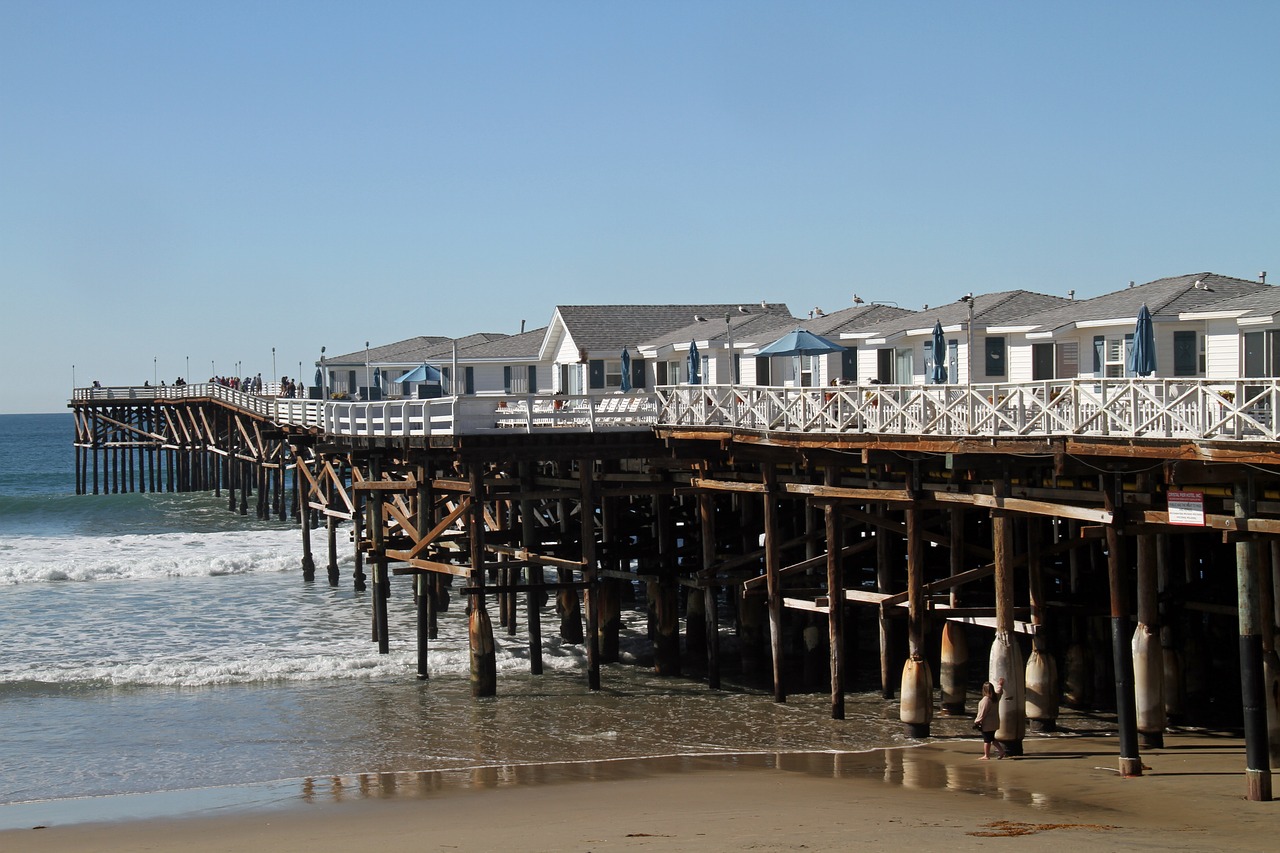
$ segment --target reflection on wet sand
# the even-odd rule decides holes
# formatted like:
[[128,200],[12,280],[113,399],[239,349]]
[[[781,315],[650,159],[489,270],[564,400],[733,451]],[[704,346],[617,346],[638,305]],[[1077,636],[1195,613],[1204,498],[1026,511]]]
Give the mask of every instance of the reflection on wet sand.
[[816,777],[840,779],[880,779],[884,784],[919,790],[944,790],[990,797],[1039,809],[1066,808],[1072,804],[1050,794],[1025,787],[1025,777],[1013,784],[997,762],[956,763],[941,752],[922,748],[893,748],[864,752],[771,752],[674,756],[482,766],[465,769],[374,773],[308,778],[301,781],[301,798],[307,802],[359,799],[411,799],[446,795],[454,791],[625,780],[675,774],[733,771],[799,773]]

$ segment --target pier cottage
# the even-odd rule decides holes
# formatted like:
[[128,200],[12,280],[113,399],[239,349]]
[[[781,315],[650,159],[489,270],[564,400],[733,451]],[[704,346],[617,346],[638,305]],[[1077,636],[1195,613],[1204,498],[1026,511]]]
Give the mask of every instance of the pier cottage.
[[[1221,304],[1269,290],[1261,283],[1208,273],[1198,273],[1153,281],[1084,300],[1077,300],[1002,323],[993,323],[987,338],[1004,337],[1009,355],[1008,382],[1023,382],[1086,377],[1119,379],[1134,375],[1129,366],[1137,317],[1142,304],[1147,306],[1154,324],[1157,378],[1194,378],[1207,376],[1207,335],[1209,320],[1200,316]],[[1217,322],[1214,335],[1215,374],[1222,379],[1244,375],[1235,343],[1242,333]],[[1247,306],[1240,307],[1240,316],[1247,312]]]
[[[763,303],[721,307],[716,311],[694,312],[687,317],[688,323],[666,334],[646,340],[637,348],[646,362],[654,365],[654,381],[657,385],[678,384],[688,381],[688,355],[693,344],[698,347],[702,382],[708,384],[733,384],[735,380],[740,384],[768,385],[771,381],[768,361],[751,358],[750,352],[776,339],[780,328],[789,329],[795,322],[785,304]],[[731,363],[737,371],[731,375]]]
[[1204,308],[1181,312],[1178,319],[1184,323],[1203,324],[1200,351],[1203,374],[1206,378],[1228,380],[1238,376],[1248,378],[1280,378],[1280,289],[1272,286],[1254,289],[1240,295],[1222,300]]
[[[1076,313],[1069,324],[1052,318],[1090,303],[1012,290],[906,315],[868,310],[835,320],[840,338],[856,344],[859,385],[765,384],[727,381],[734,306],[560,306],[537,348],[552,382],[514,394],[477,392],[531,356],[534,339],[475,341],[473,389],[434,400],[353,401],[268,399],[215,385],[73,390],[77,491],[132,491],[136,485],[229,493],[228,506],[243,513],[254,494],[261,518],[293,518],[301,533],[301,575],[310,581],[324,553],[329,584],[340,584],[337,524],[351,525],[354,589],[367,592],[377,648],[389,652],[389,607],[411,608],[417,620],[417,677],[427,679],[440,618],[466,620],[474,695],[496,693],[495,624],[510,637],[523,625],[531,673],[542,673],[543,629],[585,649],[587,687],[600,689],[603,664],[618,659],[619,609],[634,598],[648,608],[653,669],[659,676],[695,675],[717,690],[723,675],[769,688],[779,703],[798,690],[830,690],[832,718],[842,719],[849,683],[874,684],[894,702],[908,735],[927,738],[937,711],[965,714],[983,677],[1006,679],[997,738],[1016,755],[1029,731],[1055,729],[1061,702],[1115,714],[1121,774],[1143,775],[1142,749],[1159,747],[1168,724],[1244,726],[1246,791],[1250,799],[1271,799],[1271,767],[1280,744],[1280,683],[1273,576],[1280,552],[1280,378],[1265,375],[1275,308],[1255,284],[1236,279],[1208,283],[1260,301],[1216,310],[1201,286],[1154,282],[1144,293],[1170,293],[1155,309],[1170,332],[1263,334],[1240,346],[1238,371],[1264,375],[1182,380],[1104,375],[1098,377],[1033,380],[1035,330],[1062,331],[1057,343],[1122,331],[1128,312]],[[705,383],[677,383],[679,342],[662,338],[691,330],[691,321],[726,326],[723,347],[708,327]],[[936,323],[956,345],[954,382],[926,385],[923,354]],[[843,353],[832,353],[808,381],[847,378]],[[373,348],[341,359],[345,371],[373,370]],[[624,347],[643,381],[622,396]],[[376,363],[412,367],[421,358],[415,349]],[[765,342],[765,327],[749,332],[746,357]],[[323,523],[325,543],[313,552],[312,531]],[[774,332],[805,322],[778,316]]]
[[[712,318],[738,312],[738,305],[712,304],[687,304],[683,305],[598,305],[558,306],[548,328],[542,351],[542,358],[551,362],[556,377],[555,392],[572,395],[616,391],[622,386],[622,350],[640,353],[642,346],[696,322],[696,316]],[[656,355],[632,358],[630,383],[633,388],[645,388],[688,381],[687,362],[688,343],[686,339],[683,360]],[[774,305],[766,309],[773,313],[788,313],[785,305]]]
[[1004,324],[1020,317],[1068,302],[1065,298],[1022,290],[968,296],[946,305],[925,308],[906,317],[892,318],[881,316],[870,318],[869,328],[843,332],[841,337],[860,341],[859,375],[871,377],[880,384],[921,384],[928,381],[932,365],[932,337],[936,323],[941,323],[947,346],[947,374],[949,383],[1007,382],[1010,369],[1005,337],[990,331],[990,326]]

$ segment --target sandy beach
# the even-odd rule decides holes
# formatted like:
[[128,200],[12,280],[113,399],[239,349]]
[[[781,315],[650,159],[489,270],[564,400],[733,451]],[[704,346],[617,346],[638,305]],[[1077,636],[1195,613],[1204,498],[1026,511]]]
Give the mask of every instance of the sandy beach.
[[994,843],[1021,850],[1048,850],[1081,843],[1108,850],[1273,850],[1280,805],[1245,801],[1241,739],[1202,733],[1170,733],[1163,749],[1144,752],[1145,776],[1123,780],[1116,772],[1117,741],[1109,737],[1028,737],[1021,759],[980,761],[980,744],[966,739],[852,755],[822,753],[647,759],[486,769],[451,773],[385,774],[371,778],[310,780],[284,805],[182,818],[27,828],[0,832],[0,849],[18,851],[222,851],[267,849],[279,852],[367,849],[382,851],[461,850],[580,851],[686,850],[701,851],[988,849]]

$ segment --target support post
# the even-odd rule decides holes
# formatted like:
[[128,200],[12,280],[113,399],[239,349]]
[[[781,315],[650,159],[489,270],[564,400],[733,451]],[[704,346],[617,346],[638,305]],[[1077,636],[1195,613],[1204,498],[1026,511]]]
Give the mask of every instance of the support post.
[[[1246,755],[1247,798],[1252,801],[1271,801],[1272,787],[1269,750],[1262,640],[1263,609],[1259,584],[1260,562],[1258,555],[1259,544],[1253,536],[1237,540],[1236,546],[1240,668]],[[1253,477],[1250,473],[1246,482],[1236,482],[1234,487],[1235,517],[1244,519],[1253,516]]]
[[1137,727],[1142,746],[1146,748],[1163,748],[1166,723],[1164,688],[1164,657],[1160,642],[1160,630],[1158,604],[1158,580],[1156,535],[1143,533],[1136,536],[1137,570],[1137,625],[1132,639]]
[[[950,715],[963,715],[965,711],[969,650],[963,625],[957,622],[944,621],[941,634],[940,671],[941,704],[943,713]],[[949,574],[954,576],[964,571],[965,519],[963,508],[953,507],[950,512],[949,557]],[[960,606],[960,587],[954,585],[949,592],[949,602],[952,607]]]
[[[544,580],[544,569],[539,565],[530,564],[527,568],[529,588],[526,597],[528,632],[529,662],[531,675],[539,675],[543,673],[541,630],[541,609],[545,593],[542,587]],[[534,487],[534,476],[532,462],[523,461],[518,464],[522,498],[519,503],[522,545],[527,549],[535,546],[537,533],[532,501],[522,496],[530,494]]]
[[782,703],[786,701],[782,636],[782,602],[780,572],[781,568],[781,552],[779,540],[776,470],[771,462],[764,462],[763,467],[765,547],[765,562],[774,698],[775,702]]
[[472,693],[476,698],[496,695],[496,654],[492,626],[486,607],[484,589],[485,583],[484,560],[484,493],[483,470],[479,462],[468,465],[469,492],[471,504],[468,519],[471,570],[470,584],[474,591],[470,597],[468,628],[470,647],[470,674]]
[[[930,735],[932,715],[932,676],[930,666],[924,652],[924,552],[919,503],[908,504],[905,512],[906,522],[908,616],[908,655],[902,671],[900,693],[900,720],[904,723],[908,737],[925,738]],[[918,472],[912,471],[912,489],[918,488]]]
[[[1003,511],[997,510],[991,515],[995,573],[996,632],[990,655],[988,679],[995,684],[1003,677],[1005,684],[999,703],[1000,723],[995,736],[1011,755],[1021,755],[1025,729],[1025,668],[1014,625],[1014,572],[1013,519]],[[1007,480],[998,480],[995,486],[996,495],[1003,496],[1007,490]]]
[[301,466],[305,464],[299,456],[295,468],[295,483],[298,505],[302,508],[303,522],[301,526],[303,554],[302,559],[302,566],[304,581],[311,582],[315,577],[315,565],[312,551],[311,538],[311,526],[308,519],[310,513],[307,494],[307,480],[298,474]]
[[1135,702],[1133,657],[1130,648],[1131,632],[1127,590],[1128,579],[1122,539],[1123,489],[1121,475],[1113,475],[1112,489],[1105,490],[1107,509],[1112,512],[1113,523],[1105,527],[1112,634],[1112,649],[1115,672],[1116,705],[1120,747],[1119,772],[1126,777],[1141,776],[1143,771],[1139,750]]
[[[828,599],[828,636],[830,665],[831,717],[842,721],[845,717],[844,676],[844,615],[845,611],[843,569],[840,553],[843,548],[843,527],[837,502],[829,501],[823,507],[827,550],[826,571],[826,583]],[[838,472],[836,466],[829,463],[824,472],[824,485],[834,488],[838,483]]]
[[584,606],[586,621],[585,641],[586,645],[589,690],[600,690],[599,620],[600,602],[595,530],[595,496],[592,460],[583,458],[579,463],[581,542],[581,551],[583,579],[586,585],[584,596]]
[[[718,622],[714,568],[716,561],[716,537],[714,503],[714,496],[708,492],[700,492],[698,498],[700,525],[701,553],[702,560],[700,576],[702,583],[700,589],[690,592],[690,601],[696,595],[701,595],[703,600],[704,634],[709,688],[716,689],[720,688]],[[692,621],[694,613],[690,612],[688,619]]]
[[[367,522],[371,546],[370,554],[372,565],[374,589],[374,620],[376,637],[380,655],[389,653],[388,601],[390,586],[385,548],[385,530],[383,516],[384,492],[374,491],[365,502],[369,509]],[[371,479],[378,480],[381,475],[381,459],[375,455],[369,459]]]

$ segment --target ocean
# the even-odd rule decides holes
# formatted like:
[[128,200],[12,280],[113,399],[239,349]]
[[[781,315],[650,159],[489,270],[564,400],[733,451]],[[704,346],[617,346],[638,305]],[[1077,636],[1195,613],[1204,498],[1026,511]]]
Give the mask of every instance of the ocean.
[[342,531],[341,586],[301,580],[301,533],[293,524],[228,513],[225,499],[202,493],[74,495],[72,415],[0,415],[0,744],[0,828],[255,806],[368,787],[370,777],[392,785],[398,774],[531,767],[643,757],[855,752],[906,743],[895,705],[872,693],[849,695],[846,721],[832,721],[825,693],[795,695],[777,705],[766,691],[737,686],[714,692],[692,678],[659,678],[640,664],[650,654],[642,609],[625,613],[621,663],[602,667],[602,691],[587,690],[584,649],[558,640],[550,604],[544,616],[544,676],[528,675],[526,634],[509,637],[495,624],[499,672],[498,696],[478,701],[470,696],[465,615],[457,599],[440,618],[440,638],[432,644],[429,680],[417,680],[414,612],[408,578],[393,577],[390,655],[380,655],[370,638],[371,596],[351,589],[351,550]]

